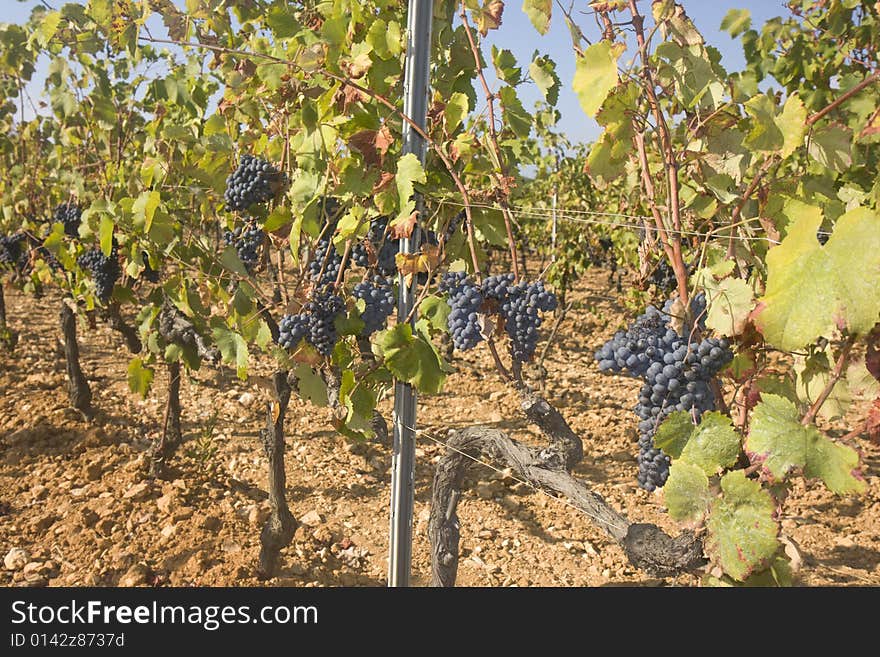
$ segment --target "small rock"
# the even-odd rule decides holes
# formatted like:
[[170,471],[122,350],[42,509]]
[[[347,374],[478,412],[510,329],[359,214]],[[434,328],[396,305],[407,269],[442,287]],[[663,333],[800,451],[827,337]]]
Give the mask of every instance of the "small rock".
[[225,552],[233,554],[236,553],[241,552],[242,546],[238,543],[230,539],[227,539],[222,542],[221,549]]
[[311,527],[316,527],[321,524],[323,520],[320,514],[316,510],[312,510],[303,515],[299,520],[301,524]]
[[482,529],[477,533],[477,537],[483,539],[494,539],[496,535],[495,531],[491,529]]
[[239,398],[238,402],[245,407],[249,407],[253,404],[255,400],[255,396],[250,392],[245,391]]
[[325,524],[316,528],[312,534],[312,538],[319,543],[323,545],[330,545],[333,541],[333,536],[331,530]]
[[95,481],[101,479],[103,472],[103,464],[100,462],[93,462],[86,467],[86,475],[87,479],[91,481]]
[[147,497],[149,493],[149,485],[145,482],[141,482],[129,488],[123,495],[123,499],[129,499],[133,501],[139,501]]
[[266,508],[255,505],[252,505],[248,511],[247,518],[248,522],[253,525],[258,526],[262,525],[267,519],[270,511]]
[[138,563],[132,566],[120,579],[118,585],[122,587],[133,587],[147,584],[147,579],[149,575],[149,570],[145,565]]
[[112,534],[115,527],[115,523],[112,519],[108,517],[103,519],[95,525],[95,529],[100,535],[108,537]]
[[41,571],[43,567],[43,563],[35,561],[27,563],[23,568],[22,572],[26,581],[33,581],[43,577]]
[[176,496],[171,493],[167,493],[156,500],[157,507],[160,512],[164,514],[170,514],[174,500]]
[[160,534],[167,539],[173,535],[176,531],[176,525],[170,524],[162,528]]
[[218,531],[222,525],[221,519],[216,516],[208,515],[204,517],[201,523],[201,527],[209,531]]
[[13,571],[17,571],[23,568],[30,560],[30,555],[28,551],[22,548],[16,548],[11,549],[4,558],[4,567],[8,570]]

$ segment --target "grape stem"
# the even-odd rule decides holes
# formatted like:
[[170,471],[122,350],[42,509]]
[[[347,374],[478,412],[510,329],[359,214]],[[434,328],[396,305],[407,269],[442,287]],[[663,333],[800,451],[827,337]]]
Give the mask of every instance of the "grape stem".
[[842,376],[844,369],[848,362],[850,354],[855,342],[855,337],[851,335],[847,339],[843,346],[836,362],[833,370],[825,386],[801,420],[801,424],[805,426],[809,425],[813,423],[817,414],[830,395],[836,384]]
[[520,281],[520,275],[515,242],[512,229],[511,212],[507,202],[509,177],[504,158],[497,140],[494,102],[498,95],[491,92],[484,74],[479,53],[467,15],[465,2],[461,1],[459,15],[466,33],[475,64],[475,68],[487,103],[488,117],[488,126],[490,141],[500,169],[500,177],[497,171],[494,176],[499,186],[498,190],[500,194],[499,203],[501,207],[508,239],[513,271],[516,281]]

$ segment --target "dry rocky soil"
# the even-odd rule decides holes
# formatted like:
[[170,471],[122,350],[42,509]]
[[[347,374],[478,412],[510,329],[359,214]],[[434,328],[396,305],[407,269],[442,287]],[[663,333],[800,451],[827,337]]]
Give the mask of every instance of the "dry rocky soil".
[[[130,392],[126,381],[129,356],[120,338],[104,324],[79,325],[82,364],[93,389],[98,415],[89,422],[67,406],[64,363],[57,347],[59,296],[50,294],[36,300],[6,288],[10,326],[22,334],[14,354],[0,353],[0,559],[0,585],[9,586],[222,586],[381,586],[386,582],[390,447],[379,443],[352,443],[331,430],[328,410],[293,398],[287,416],[286,464],[288,501],[300,525],[290,546],[282,552],[278,576],[264,582],[255,577],[260,529],[267,515],[267,462],[258,441],[268,399],[262,388],[238,380],[233,372],[206,369],[187,375],[181,388],[185,441],[174,458],[167,479],[150,481],[146,471],[149,445],[162,429],[166,373],[158,371],[153,390],[144,400]],[[459,506],[462,534],[459,586],[700,585],[697,575],[658,581],[630,567],[621,550],[580,512],[499,472],[477,467]],[[579,301],[561,329],[546,361],[545,392],[583,439],[585,458],[575,471],[632,520],[657,523],[673,535],[678,530],[664,512],[662,494],[642,492],[636,484],[634,405],[639,381],[599,374],[591,353],[626,320],[603,273],[588,275],[575,295]],[[798,482],[783,509],[783,529],[799,548],[801,563],[797,582],[804,585],[880,585],[880,447],[859,439],[869,491],[858,498],[837,498],[817,482]],[[477,424],[497,426],[526,441],[539,440],[518,413],[518,397],[494,374],[485,348],[457,357],[443,394],[420,398],[413,577],[416,586],[430,583],[427,525],[433,468],[443,449],[437,442],[449,428]],[[390,400],[384,400],[380,409],[390,418]]]

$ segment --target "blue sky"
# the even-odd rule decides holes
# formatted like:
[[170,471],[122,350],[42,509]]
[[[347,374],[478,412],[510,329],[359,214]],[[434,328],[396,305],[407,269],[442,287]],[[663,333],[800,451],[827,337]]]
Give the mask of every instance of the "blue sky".
[[[507,0],[501,29],[490,33],[484,45],[485,58],[490,62],[489,49],[491,44],[511,50],[521,65],[527,66],[534,51],[549,55],[557,64],[557,70],[562,82],[558,105],[562,117],[559,127],[571,142],[592,141],[599,135],[598,125],[583,113],[571,88],[574,71],[574,60],[569,33],[563,17],[557,8],[548,34],[543,37],[536,32],[521,8],[521,0]],[[741,45],[719,29],[722,20],[728,11],[735,8],[751,10],[753,26],[759,26],[771,17],[787,15],[783,0],[684,0],[681,4],[708,42],[722,52],[722,63],[729,72],[743,68],[744,62]],[[0,18],[4,22],[25,22],[34,6],[42,4],[37,0],[0,0],[4,8]],[[532,85],[520,90],[519,94],[526,108],[531,108],[541,96]],[[572,14],[590,36],[596,37],[599,31],[589,16],[579,16],[576,8]],[[42,83],[42,71],[38,71],[37,78],[31,88],[32,95],[37,95]],[[643,13],[650,13],[650,4],[645,0],[640,3]],[[573,6],[586,9],[586,0],[577,0]],[[46,0],[55,8],[64,3],[57,0]]]

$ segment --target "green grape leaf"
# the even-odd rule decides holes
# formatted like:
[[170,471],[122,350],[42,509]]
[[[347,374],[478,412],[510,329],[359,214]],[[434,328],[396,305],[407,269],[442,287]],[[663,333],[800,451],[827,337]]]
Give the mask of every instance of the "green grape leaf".
[[109,215],[103,214],[101,217],[99,228],[99,238],[101,251],[105,256],[110,257],[112,252],[115,224],[113,220]]
[[524,139],[528,137],[531,131],[532,117],[524,108],[518,97],[514,88],[509,86],[505,86],[500,91],[498,95],[501,103],[506,124],[511,128],[516,135]]
[[522,80],[522,73],[521,68],[517,66],[517,61],[515,56],[509,49],[498,49],[494,44],[491,49],[491,57],[498,78],[510,85],[516,85]]
[[866,334],[880,318],[880,223],[880,216],[866,208],[854,208],[840,217],[827,244],[823,246],[816,240],[816,232],[821,223],[821,215],[804,215],[794,221],[782,243],[767,253],[768,276],[765,295],[760,302],[754,318],[757,327],[771,344],[787,351],[798,350],[821,336],[831,337],[838,329],[845,328],[854,334]]
[[706,544],[707,553],[717,560],[726,574],[739,581],[743,581],[754,572],[767,566],[779,549],[778,526],[774,518],[775,505],[768,491],[764,490],[758,482],[748,479],[742,469],[727,473],[721,480],[722,495],[712,505],[707,525],[709,533]]
[[669,456],[674,459],[679,459],[694,427],[693,421],[689,413],[682,411],[674,411],[664,420],[658,428],[654,438],[654,444],[657,448],[661,449]]
[[739,335],[744,329],[750,313],[754,306],[754,293],[751,287],[745,280],[737,278],[725,278],[719,281],[715,279],[711,270],[706,268],[697,274],[700,279],[708,300],[708,310],[706,318],[706,326],[722,335],[729,336]]
[[524,0],[522,8],[524,12],[528,17],[535,28],[541,35],[545,35],[549,29],[552,13],[553,0]]
[[301,398],[314,404],[323,407],[328,405],[328,397],[326,384],[322,378],[316,374],[312,368],[307,364],[301,363],[295,369],[296,382],[298,391]]
[[808,153],[823,166],[837,172],[843,172],[850,168],[852,164],[851,148],[852,142],[852,134],[848,129],[837,125],[825,125],[810,134]]
[[729,33],[732,38],[735,38],[741,34],[749,30],[751,26],[751,18],[750,11],[746,9],[732,9],[727,12],[719,28]]
[[618,83],[617,61],[624,48],[623,44],[613,44],[606,40],[602,40],[585,49],[582,56],[578,56],[576,60],[576,68],[573,80],[573,88],[585,113],[591,117],[595,117],[609,93]]
[[231,330],[218,318],[214,318],[211,323],[213,340],[219,349],[224,361],[236,367],[238,377],[243,380],[247,379],[248,347],[242,336]]
[[143,231],[148,234],[151,229],[155,213],[160,203],[161,199],[160,193],[154,190],[141,193],[135,201],[132,207],[133,217],[136,225],[143,225]]
[[776,108],[773,101],[764,93],[760,93],[744,103],[744,108],[751,118],[751,129],[745,141],[746,146],[757,151],[776,152],[782,150],[785,142],[784,137],[775,120]]
[[659,427],[653,443],[678,462],[685,462],[699,468],[709,477],[721,470],[733,466],[736,462],[741,450],[740,437],[734,429],[730,418],[718,412],[708,412],[703,415],[698,425],[694,425],[689,414],[682,411],[675,411]]
[[731,418],[716,411],[704,413],[699,424],[695,426],[689,438],[680,455],[680,460],[696,466],[702,469],[706,475],[715,475],[719,470],[731,467],[735,464],[741,452],[741,443],[740,438],[733,426]]
[[436,330],[447,331],[448,321],[448,317],[451,311],[450,307],[444,299],[438,296],[432,295],[425,298],[419,305],[419,314],[430,326]]
[[550,105],[555,106],[558,100],[560,84],[560,80],[556,72],[556,65],[554,61],[545,56],[534,58],[529,67],[529,75],[536,85],[545,99]]
[[783,159],[789,157],[796,149],[802,145],[806,131],[807,110],[796,92],[789,95],[781,113],[775,120],[777,126],[783,136],[783,143],[780,154]]
[[696,466],[683,461],[676,461],[671,466],[669,476],[663,488],[664,499],[670,516],[677,521],[698,524],[702,521],[708,509],[711,498],[708,478],[703,470]]
[[234,246],[232,245],[226,246],[221,254],[220,261],[223,266],[230,271],[243,276],[247,276],[247,271],[244,265],[240,259]]
[[267,232],[273,232],[293,222],[291,211],[288,206],[277,205],[268,216],[264,224],[264,230]]
[[127,377],[130,390],[134,393],[140,394],[143,399],[147,398],[154,376],[154,369],[146,366],[141,358],[135,358],[130,361],[128,368]]
[[469,110],[469,101],[467,95],[461,92],[455,92],[447,99],[444,111],[444,118],[446,125],[447,134],[453,134],[467,115]]
[[753,462],[761,462],[764,468],[775,479],[784,479],[793,470],[802,469],[805,477],[822,479],[829,489],[840,495],[864,491],[866,485],[858,471],[859,457],[856,451],[848,447],[835,443],[826,437],[813,425],[805,426],[800,423],[797,407],[790,401],[777,395],[762,394],[761,400],[753,410],[749,434],[745,443],[746,451]]
[[387,367],[397,379],[411,383],[421,392],[440,393],[445,377],[441,363],[432,346],[420,335],[413,335],[412,328],[409,324],[400,324],[378,334],[376,343]]
[[395,179],[399,200],[399,214],[393,223],[402,222],[409,219],[415,207],[415,201],[412,197],[414,192],[414,183],[426,183],[426,174],[417,156],[411,152],[400,158]]

